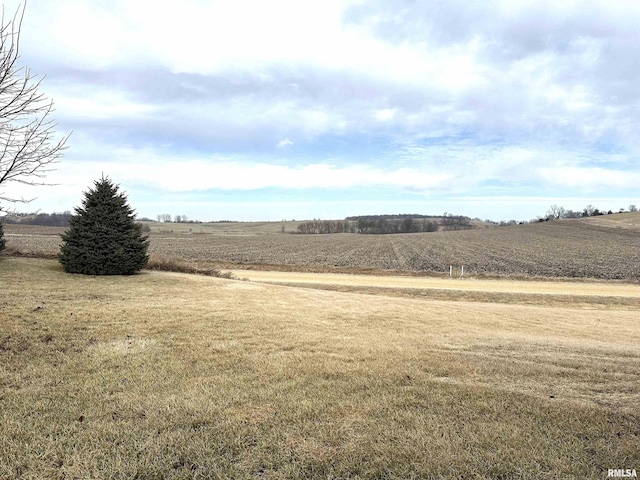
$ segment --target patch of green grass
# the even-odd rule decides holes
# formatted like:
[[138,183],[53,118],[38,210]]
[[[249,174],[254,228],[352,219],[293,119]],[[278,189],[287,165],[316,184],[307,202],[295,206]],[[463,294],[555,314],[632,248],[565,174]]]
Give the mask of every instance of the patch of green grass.
[[606,468],[640,467],[640,418],[637,414],[640,361],[634,332],[622,339],[607,330],[633,328],[633,312],[604,311],[612,327],[589,323],[583,311],[437,302],[282,287],[206,277],[152,271],[129,277],[89,277],[64,274],[56,261],[4,258],[0,262],[0,478],[606,478]]

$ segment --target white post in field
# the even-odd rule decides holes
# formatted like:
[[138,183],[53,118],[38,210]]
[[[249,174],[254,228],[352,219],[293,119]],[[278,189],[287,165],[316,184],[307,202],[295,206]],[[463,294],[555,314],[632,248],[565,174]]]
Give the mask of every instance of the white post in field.
[[452,277],[453,266],[451,264],[450,267],[450,277]]
[[461,277],[464,276],[464,264],[462,264],[461,267]]

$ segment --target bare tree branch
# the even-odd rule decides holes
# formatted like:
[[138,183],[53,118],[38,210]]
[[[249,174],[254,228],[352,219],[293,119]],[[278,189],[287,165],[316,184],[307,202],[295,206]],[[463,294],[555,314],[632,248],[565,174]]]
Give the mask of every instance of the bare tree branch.
[[[56,142],[54,139],[56,123],[51,119],[54,104],[38,91],[43,79],[32,75],[29,68],[18,66],[21,27],[26,7],[18,8],[11,21],[5,21],[5,13],[3,8],[0,26],[0,186],[9,182],[15,182],[27,185],[47,185],[42,179],[51,172],[66,148],[67,136]],[[0,201],[13,203],[18,202],[27,203],[32,200],[6,197],[0,190]]]

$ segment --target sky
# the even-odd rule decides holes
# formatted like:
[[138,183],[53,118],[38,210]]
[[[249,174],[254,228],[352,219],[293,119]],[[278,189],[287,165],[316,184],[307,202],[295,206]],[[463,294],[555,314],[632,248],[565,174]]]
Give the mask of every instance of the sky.
[[[193,220],[231,220],[334,219],[354,215],[408,213],[440,215],[445,212],[490,220],[527,220],[544,215],[552,204],[579,211],[589,204],[608,211],[640,203],[640,3],[636,0],[369,0],[233,0],[183,0],[179,2],[135,0],[28,0],[21,32],[21,64],[44,79],[39,90],[55,103],[56,139],[72,132],[65,155],[45,180],[54,186],[27,187],[17,182],[0,186],[6,196],[36,198],[30,203],[10,206],[19,211],[61,212],[78,206],[88,188],[104,174],[119,185],[140,217],[156,218],[158,214],[181,215]],[[4,1],[5,24],[22,2]]]

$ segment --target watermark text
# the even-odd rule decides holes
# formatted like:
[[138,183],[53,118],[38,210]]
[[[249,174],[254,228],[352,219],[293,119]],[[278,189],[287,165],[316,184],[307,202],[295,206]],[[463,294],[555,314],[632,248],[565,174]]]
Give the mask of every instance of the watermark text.
[[637,478],[637,474],[636,469],[625,469],[619,468],[611,469],[611,468],[607,470],[607,478]]

